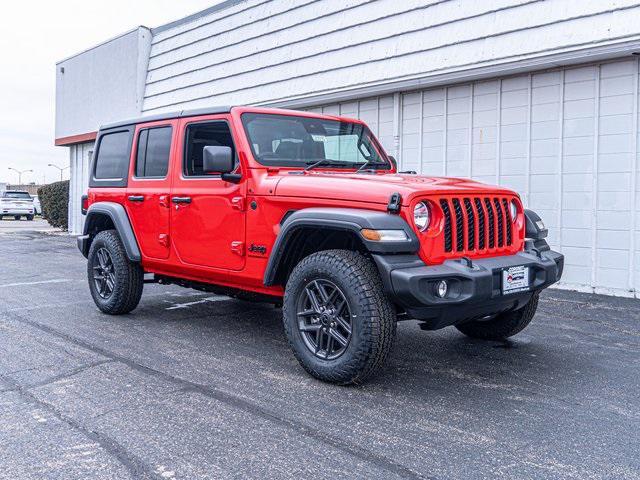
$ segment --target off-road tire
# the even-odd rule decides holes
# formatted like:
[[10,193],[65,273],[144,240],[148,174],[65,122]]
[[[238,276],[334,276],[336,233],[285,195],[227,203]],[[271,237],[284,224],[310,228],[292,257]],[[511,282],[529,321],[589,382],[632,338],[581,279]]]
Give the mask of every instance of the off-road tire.
[[[298,361],[309,374],[323,381],[344,385],[362,383],[380,369],[385,362],[391,350],[396,331],[396,318],[395,309],[384,293],[381,279],[373,262],[358,252],[343,250],[328,250],[311,254],[298,263],[289,277],[285,290],[283,309],[284,328],[290,345]],[[350,341],[342,354],[337,358],[328,360],[318,358],[305,344],[298,326],[297,306],[299,297],[310,282],[318,279],[327,280],[338,286],[345,296],[351,311],[352,331]]]
[[[129,260],[120,238],[116,230],[106,230],[98,233],[91,243],[88,256],[87,271],[91,294],[98,308],[106,314],[117,315],[129,313],[136,308],[140,300],[144,284],[144,273],[140,264]],[[110,254],[115,274],[115,285],[111,294],[106,300],[99,295],[93,277],[93,268],[97,261],[96,252],[101,248],[105,248]]]
[[28,221],[33,221],[34,219],[34,215],[26,215],[27,222]]
[[490,320],[482,321],[472,321],[455,326],[458,330],[469,337],[486,340],[502,340],[517,334],[525,328],[530,323],[536,312],[539,298],[539,292],[535,292],[527,304],[518,310],[511,312],[500,314]]

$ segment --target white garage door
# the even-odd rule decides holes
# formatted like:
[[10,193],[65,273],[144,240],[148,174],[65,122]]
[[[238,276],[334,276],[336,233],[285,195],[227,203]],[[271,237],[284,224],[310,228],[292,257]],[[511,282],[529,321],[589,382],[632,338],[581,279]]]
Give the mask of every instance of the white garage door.
[[638,60],[620,61],[407,93],[402,98],[401,129],[401,161],[403,168],[416,170],[424,174],[470,177],[511,187],[520,193],[526,206],[538,211],[550,228],[550,244],[566,255],[564,283],[606,293],[633,294],[640,289],[640,254],[639,249],[640,205],[637,182],[638,86]]
[[470,177],[489,183],[505,185],[519,191],[526,206],[537,211],[549,226],[551,246],[565,254],[566,262],[563,285],[588,291],[640,296],[640,196],[638,192],[638,59],[631,59],[432,89],[402,94],[394,116],[394,96],[388,96],[320,107],[314,111],[362,118],[369,123],[388,151],[398,155],[401,167],[424,174]]

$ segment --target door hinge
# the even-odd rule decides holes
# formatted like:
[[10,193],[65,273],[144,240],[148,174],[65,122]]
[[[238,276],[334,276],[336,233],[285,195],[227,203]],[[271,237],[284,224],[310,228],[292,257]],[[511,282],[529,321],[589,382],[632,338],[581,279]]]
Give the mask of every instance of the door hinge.
[[167,247],[169,246],[169,235],[164,233],[158,235],[158,241],[162,246]]
[[231,244],[231,251],[236,254],[242,256],[244,255],[244,242],[240,241],[232,241]]
[[245,201],[244,197],[233,197],[231,200],[232,205],[234,209],[236,209],[240,211],[245,211]]

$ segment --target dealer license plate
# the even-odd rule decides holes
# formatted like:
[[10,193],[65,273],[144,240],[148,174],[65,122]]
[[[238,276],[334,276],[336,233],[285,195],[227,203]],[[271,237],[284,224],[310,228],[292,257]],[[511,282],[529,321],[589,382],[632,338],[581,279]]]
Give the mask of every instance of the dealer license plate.
[[529,267],[523,266],[515,266],[502,270],[502,294],[510,294],[529,290]]

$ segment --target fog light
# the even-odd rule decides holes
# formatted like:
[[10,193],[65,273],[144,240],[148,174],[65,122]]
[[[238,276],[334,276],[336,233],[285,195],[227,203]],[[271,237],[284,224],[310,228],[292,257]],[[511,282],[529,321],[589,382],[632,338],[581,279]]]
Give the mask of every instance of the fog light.
[[436,295],[441,298],[445,297],[448,291],[448,285],[446,281],[444,280],[440,280],[436,285]]

